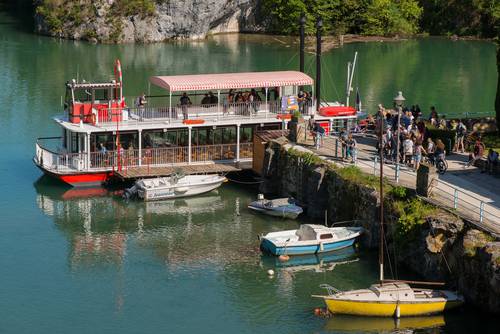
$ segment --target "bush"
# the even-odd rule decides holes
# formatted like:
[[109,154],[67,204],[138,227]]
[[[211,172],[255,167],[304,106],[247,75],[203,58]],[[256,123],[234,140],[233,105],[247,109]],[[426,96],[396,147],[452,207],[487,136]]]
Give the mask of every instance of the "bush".
[[408,195],[407,190],[408,189],[402,186],[397,186],[395,187],[394,187],[390,190],[390,194],[393,198],[398,199],[406,199]]
[[408,242],[414,240],[417,234],[420,229],[421,225],[425,223],[426,219],[434,213],[435,209],[418,198],[414,198],[406,201],[397,201],[393,203],[394,208],[399,217],[397,224],[395,237],[399,241],[398,244],[402,246],[402,242]]

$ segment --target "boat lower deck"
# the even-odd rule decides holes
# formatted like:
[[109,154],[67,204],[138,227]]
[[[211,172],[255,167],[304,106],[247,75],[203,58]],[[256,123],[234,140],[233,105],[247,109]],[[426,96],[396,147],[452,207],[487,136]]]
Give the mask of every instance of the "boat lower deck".
[[179,166],[158,166],[160,167],[152,166],[143,166],[131,167],[115,172],[115,175],[122,180],[129,180],[152,177],[168,176],[180,170],[184,175],[201,174],[205,174],[224,173],[241,171],[245,167],[241,163],[237,165],[235,164],[229,164],[211,163],[209,164],[203,164]]

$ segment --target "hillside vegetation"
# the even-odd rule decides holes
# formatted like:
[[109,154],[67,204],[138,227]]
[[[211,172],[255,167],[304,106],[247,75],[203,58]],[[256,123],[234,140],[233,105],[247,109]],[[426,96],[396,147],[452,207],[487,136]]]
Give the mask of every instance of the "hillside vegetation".
[[[109,41],[119,41],[124,21],[144,20],[156,17],[164,19],[168,17],[178,21],[182,27],[182,20],[190,19],[178,10],[186,9],[195,19],[200,12],[207,12],[204,8],[221,6],[230,14],[241,10],[241,5],[253,7],[259,14],[256,18],[260,27],[257,31],[263,31],[282,34],[296,34],[298,30],[298,20],[303,12],[307,18],[307,33],[314,33],[316,17],[322,16],[324,25],[324,32],[328,34],[351,34],[392,36],[399,35],[412,35],[418,33],[428,33],[434,35],[454,35],[493,38],[498,37],[500,30],[500,0],[241,0],[237,1],[207,0],[95,0],[35,0],[35,14],[44,26],[40,31],[56,36],[71,38],[72,31],[80,29],[80,33],[72,38],[87,39],[100,36],[95,25],[88,24],[103,18],[99,23],[102,28],[102,22],[112,31],[107,34]],[[218,22],[223,19],[214,12],[208,16]],[[189,27],[185,34],[189,36]]]

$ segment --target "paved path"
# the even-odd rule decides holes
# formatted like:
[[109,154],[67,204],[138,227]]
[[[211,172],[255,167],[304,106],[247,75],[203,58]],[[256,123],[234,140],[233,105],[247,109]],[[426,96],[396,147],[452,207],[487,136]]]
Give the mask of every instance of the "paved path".
[[[438,181],[431,190],[431,195],[426,199],[437,205],[456,210],[461,216],[473,222],[480,227],[493,233],[500,237],[500,178],[490,175],[481,173],[479,169],[475,167],[464,168],[467,158],[467,154],[454,154],[447,159],[449,167],[445,174],[439,176]],[[379,164],[374,160],[377,155],[375,144],[377,139],[373,136],[368,135],[356,138],[358,143],[358,160],[356,164],[360,169],[367,173],[379,175]],[[315,149],[311,138],[301,145],[337,164],[349,165],[352,163],[341,160],[341,149],[339,144],[336,151],[336,138],[326,137],[320,150]],[[396,180],[396,166],[391,163],[384,163],[384,175],[390,182],[400,184],[415,189],[416,185],[416,174],[413,168],[401,165],[399,180]]]

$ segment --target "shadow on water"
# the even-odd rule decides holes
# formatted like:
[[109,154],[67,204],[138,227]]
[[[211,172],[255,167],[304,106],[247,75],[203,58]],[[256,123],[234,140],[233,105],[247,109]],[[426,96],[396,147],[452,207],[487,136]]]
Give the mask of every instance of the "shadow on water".
[[34,21],[33,0],[18,0],[14,1],[10,0],[0,0],[0,13],[4,12],[8,14],[8,16],[0,16],[0,25],[9,25],[20,31],[25,32],[34,32]]

